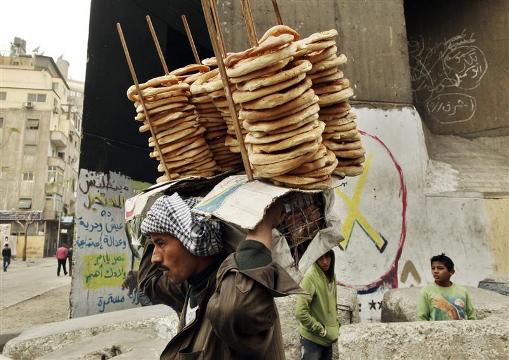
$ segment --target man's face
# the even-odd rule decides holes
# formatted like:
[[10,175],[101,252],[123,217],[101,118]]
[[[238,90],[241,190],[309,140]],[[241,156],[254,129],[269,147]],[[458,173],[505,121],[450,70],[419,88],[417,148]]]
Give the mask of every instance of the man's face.
[[322,271],[327,272],[329,269],[331,262],[331,258],[329,254],[323,254],[317,261],[317,263],[322,270]]
[[151,262],[155,264],[159,264],[172,283],[179,284],[190,278],[195,272],[197,258],[186,249],[179,240],[168,234],[159,234],[151,233],[150,238],[155,247],[152,255]]
[[436,283],[445,284],[449,283],[451,277],[454,273],[454,270],[449,271],[443,263],[438,261],[436,261],[431,263],[431,269],[433,277]]

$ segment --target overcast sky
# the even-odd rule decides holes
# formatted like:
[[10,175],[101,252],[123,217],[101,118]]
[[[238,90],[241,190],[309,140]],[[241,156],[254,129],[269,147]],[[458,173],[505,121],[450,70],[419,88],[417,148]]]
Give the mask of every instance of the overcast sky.
[[69,78],[85,81],[89,18],[91,0],[0,0],[0,50],[3,55],[8,55],[11,42],[15,36],[23,38],[27,43],[27,53],[30,54],[32,50],[39,46],[39,52],[57,59],[61,54],[70,63]]

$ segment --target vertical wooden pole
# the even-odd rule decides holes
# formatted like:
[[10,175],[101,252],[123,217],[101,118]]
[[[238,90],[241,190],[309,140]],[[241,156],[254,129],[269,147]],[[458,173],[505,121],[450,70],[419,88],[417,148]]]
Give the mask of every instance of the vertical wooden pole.
[[273,8],[276,15],[277,23],[279,25],[283,25],[283,21],[278,7],[277,0],[272,0]]
[[201,64],[201,61],[198,54],[195,44],[187,19],[186,15],[181,15],[181,18],[190,44],[196,64]]
[[170,173],[166,163],[165,163],[161,149],[149,116],[142,93],[141,89],[140,89],[138,80],[129,52],[120,23],[117,23],[117,30],[124,52],[132,78],[136,88],[137,93],[139,96],[140,100],[151,134],[151,135],[154,140],[155,146],[159,155],[162,166],[163,164],[164,171],[168,179],[171,180]]
[[[219,17],[217,12],[217,8],[215,3],[212,2],[215,0],[211,0],[210,4],[211,14],[212,12],[212,17],[215,27],[215,29],[221,29],[221,27]],[[220,51],[222,55],[223,53],[226,58],[226,51],[224,39],[222,37],[222,33],[218,32],[217,36],[217,40],[220,50]]]
[[234,125],[236,136],[240,149],[244,167],[249,182],[252,181],[253,177],[240,125],[231,92],[230,84],[226,72],[224,61],[224,57],[226,54],[221,52],[221,48],[219,44],[222,37],[221,30],[220,28],[216,28],[213,16],[213,9],[216,6],[209,0],[201,0],[203,10],[215,56],[216,58],[224,89],[230,112]]
[[[169,71],[164,57],[161,49],[160,44],[149,15],[146,15],[146,20],[154,42],[156,49],[162,65],[164,71],[166,75],[169,75]],[[162,154],[160,154],[161,156],[161,160],[162,158]]]
[[249,0],[241,0],[242,11],[246,26],[249,40],[250,42],[251,47],[254,47],[258,45],[257,36],[251,9],[250,2]]

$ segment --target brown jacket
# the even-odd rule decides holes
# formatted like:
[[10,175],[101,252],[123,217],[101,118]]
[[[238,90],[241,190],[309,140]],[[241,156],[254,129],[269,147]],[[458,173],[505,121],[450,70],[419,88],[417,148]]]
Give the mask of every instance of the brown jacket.
[[[216,273],[211,275],[206,286],[196,297],[199,308],[195,320],[185,327],[185,311],[181,311],[178,333],[168,344],[161,355],[161,359],[257,359],[285,359],[279,317],[273,297],[303,292],[289,275],[280,266],[273,262],[264,267],[240,271],[232,253],[222,263]],[[181,302],[182,291],[187,285],[179,287],[172,285],[162,276],[155,276],[157,271],[146,271],[155,265],[147,266],[145,253],[138,276],[140,287],[153,302],[159,299],[173,299],[167,304],[175,308],[186,309],[190,294],[185,295],[185,302]]]

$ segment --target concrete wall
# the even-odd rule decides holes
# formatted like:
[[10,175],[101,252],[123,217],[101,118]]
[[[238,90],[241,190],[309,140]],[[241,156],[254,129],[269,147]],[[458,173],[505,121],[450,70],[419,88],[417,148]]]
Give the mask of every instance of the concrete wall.
[[446,1],[406,1],[406,12],[412,80],[415,104],[430,129],[434,132],[442,134],[458,134],[471,136],[486,135],[509,135],[509,93],[506,88],[509,81],[509,74],[507,62],[509,55],[509,3],[504,0]]
[[[43,235],[41,236],[27,236],[27,253],[26,251],[27,258],[41,258],[44,256],[44,252],[45,236]],[[16,250],[14,253],[21,257],[23,253],[23,251],[25,240],[25,236],[17,236],[13,238],[15,238]]]
[[136,296],[128,296],[127,291],[121,290],[121,285],[132,265],[132,254],[124,228],[124,203],[126,199],[134,195],[129,178],[113,172],[108,174],[80,169],[77,200],[76,237],[73,245],[75,262],[73,273],[71,295],[71,317],[79,317],[137,306],[138,301]]
[[432,280],[429,261],[431,256],[444,252],[455,261],[457,271],[452,281],[477,287],[478,282],[493,273],[507,271],[506,260],[509,256],[507,248],[507,231],[504,219],[509,217],[509,199],[484,199],[471,194],[432,192],[426,185],[429,181],[428,160],[421,121],[417,112],[411,107],[381,108],[357,106],[358,124],[363,133],[363,144],[367,152],[364,174],[356,178],[346,178],[336,190],[338,200],[336,205],[342,219],[342,230],[345,240],[340,243],[336,265],[337,278],[343,284],[356,288],[359,292],[361,316],[362,320],[379,320],[383,294],[387,289],[423,285]]
[[[338,29],[338,49],[345,54],[349,59],[344,71],[351,80],[356,94],[356,100],[404,103],[412,103],[404,12],[402,0],[368,1],[346,0],[342,1],[328,0],[294,0],[278,2],[283,22],[296,30],[304,37],[316,32],[332,29]],[[249,47],[241,8],[240,1],[224,1],[219,4],[219,9],[228,51],[240,51]],[[277,23],[270,0],[252,1],[253,15],[259,37],[269,28]]]

